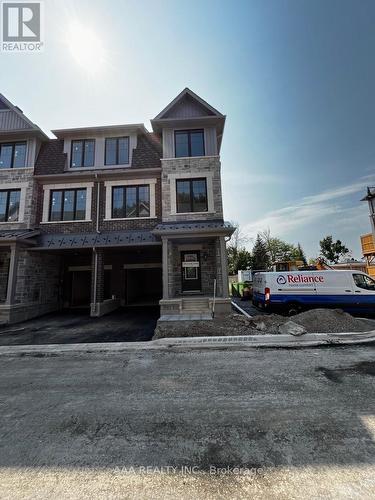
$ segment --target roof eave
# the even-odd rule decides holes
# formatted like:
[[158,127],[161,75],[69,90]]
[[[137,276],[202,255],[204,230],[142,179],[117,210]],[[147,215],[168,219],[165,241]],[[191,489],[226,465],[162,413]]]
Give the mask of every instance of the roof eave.
[[61,129],[55,129],[51,131],[58,139],[62,139],[69,136],[82,134],[85,133],[99,133],[120,132],[124,131],[128,132],[135,131],[133,132],[139,131],[147,135],[148,131],[142,122],[137,124],[125,124],[102,126],[88,127],[84,127]]

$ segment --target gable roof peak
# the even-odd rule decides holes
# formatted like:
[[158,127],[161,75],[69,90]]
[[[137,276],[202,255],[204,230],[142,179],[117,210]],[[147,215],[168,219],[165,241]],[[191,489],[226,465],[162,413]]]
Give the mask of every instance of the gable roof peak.
[[6,119],[0,122],[0,132],[13,132],[21,130],[27,132],[27,133],[32,132],[37,134],[44,140],[48,139],[48,136],[35,124],[28,118],[24,114],[22,110],[17,106],[11,103],[4,95],[0,93],[0,110],[5,112],[6,116],[10,114],[13,118],[10,122]]
[[184,119],[188,118],[205,117],[211,117],[224,118],[224,115],[217,110],[196,94],[189,88],[185,87],[156,117],[151,121],[153,122],[159,120],[174,118],[172,119],[180,118]]

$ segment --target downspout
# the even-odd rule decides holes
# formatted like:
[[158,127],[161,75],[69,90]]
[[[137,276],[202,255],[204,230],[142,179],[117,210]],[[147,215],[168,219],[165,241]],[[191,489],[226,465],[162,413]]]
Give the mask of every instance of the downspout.
[[[98,260],[98,255],[96,247],[94,245],[93,249],[94,257],[94,284],[93,291],[94,297],[93,310],[92,312],[96,314],[97,312],[97,282]],[[98,176],[95,172],[95,179],[97,183],[96,209],[96,234],[100,234],[99,226],[99,222],[100,194],[100,184],[98,181]]]

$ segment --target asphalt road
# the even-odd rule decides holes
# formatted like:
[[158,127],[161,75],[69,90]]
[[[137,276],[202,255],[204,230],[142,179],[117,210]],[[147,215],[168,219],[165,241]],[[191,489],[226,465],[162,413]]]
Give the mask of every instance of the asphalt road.
[[220,498],[373,498],[375,491],[375,402],[374,398],[375,346],[304,349],[178,348],[143,349],[114,353],[62,353],[21,355],[0,355],[0,498]]

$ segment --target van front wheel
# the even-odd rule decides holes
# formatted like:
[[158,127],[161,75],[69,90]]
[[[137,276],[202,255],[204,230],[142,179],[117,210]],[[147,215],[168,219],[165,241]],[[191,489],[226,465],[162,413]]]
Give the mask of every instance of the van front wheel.
[[287,312],[288,316],[293,316],[302,312],[302,308],[301,304],[297,303],[289,303],[287,307]]

